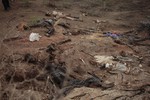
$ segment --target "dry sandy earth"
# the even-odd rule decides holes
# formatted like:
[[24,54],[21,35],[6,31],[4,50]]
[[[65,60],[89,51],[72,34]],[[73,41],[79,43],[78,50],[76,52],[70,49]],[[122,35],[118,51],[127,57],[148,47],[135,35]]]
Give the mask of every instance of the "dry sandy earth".
[[[125,0],[107,0],[105,7],[103,0],[49,0],[15,0],[11,3],[12,9],[6,13],[1,6],[0,11],[0,28],[1,26],[0,35],[1,45],[0,60],[0,96],[1,100],[71,100],[150,100],[150,44],[149,40],[139,43],[145,44],[145,46],[141,45],[123,45],[116,43],[111,37],[103,37],[103,33],[108,31],[120,34],[133,30],[134,32],[125,33],[126,38],[121,41],[125,42],[137,36],[141,39],[148,36],[148,32],[146,31],[139,32],[135,31],[141,21],[150,21],[150,0]],[[87,87],[83,86],[72,89],[67,95],[63,95],[64,87],[68,82],[67,78],[60,89],[51,78],[51,73],[50,75],[44,67],[47,67],[47,63],[53,63],[49,61],[50,53],[45,52],[48,45],[52,43],[56,44],[67,39],[71,39],[71,42],[64,43],[56,46],[56,50],[53,52],[55,56],[53,62],[57,65],[64,63],[66,69],[65,78],[72,76],[76,79],[80,80],[84,80],[91,76],[87,73],[92,73],[99,77],[105,83],[114,83],[113,87],[104,90],[102,87]],[[78,17],[84,21],[74,21],[65,19],[61,19],[60,22],[70,23],[70,30],[89,29],[95,30],[87,34],[83,34],[83,31],[76,35],[64,35],[62,34],[67,31],[63,27],[56,25],[54,35],[47,37],[44,35],[47,28],[33,28],[26,30],[19,30],[15,27],[21,23],[32,23],[43,18],[50,19],[51,17],[45,16],[45,13],[54,11],[54,10]],[[102,65],[97,63],[94,58],[95,55],[108,56],[124,56],[133,60],[131,61],[124,61],[121,63],[126,63],[128,71],[124,72],[108,69],[103,69],[99,67]],[[28,38],[31,32],[37,32],[42,36],[39,41],[34,42],[30,42]],[[32,54],[37,63],[29,63],[24,61],[24,55],[28,53]],[[22,37],[19,39],[4,42],[3,40],[17,36]]]

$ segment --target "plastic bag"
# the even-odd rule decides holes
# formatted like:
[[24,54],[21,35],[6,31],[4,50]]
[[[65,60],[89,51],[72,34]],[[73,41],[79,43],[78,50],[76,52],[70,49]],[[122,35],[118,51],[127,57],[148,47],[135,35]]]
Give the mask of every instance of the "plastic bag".
[[35,41],[39,41],[39,40],[41,36],[40,37],[39,33],[34,33],[32,32],[29,37],[29,39],[31,42]]

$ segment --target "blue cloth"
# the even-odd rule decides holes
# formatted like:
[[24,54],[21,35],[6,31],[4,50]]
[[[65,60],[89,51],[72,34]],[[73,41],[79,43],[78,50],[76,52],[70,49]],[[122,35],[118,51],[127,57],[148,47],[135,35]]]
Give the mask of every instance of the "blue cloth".
[[121,35],[117,34],[110,32],[105,32],[104,35],[115,39],[120,38],[118,37]]

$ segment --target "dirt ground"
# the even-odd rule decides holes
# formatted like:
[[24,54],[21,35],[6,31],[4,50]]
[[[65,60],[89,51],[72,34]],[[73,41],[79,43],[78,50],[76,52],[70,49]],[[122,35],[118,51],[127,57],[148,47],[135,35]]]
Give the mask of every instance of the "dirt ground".
[[[7,12],[3,10],[2,3],[0,6],[0,47],[0,100],[150,100],[150,39],[148,38],[150,35],[150,0],[74,0],[14,0],[10,2],[12,8]],[[28,26],[32,25],[38,20],[42,20],[43,18],[56,20],[53,26],[55,32],[49,37],[45,36],[48,28],[42,27],[32,27],[24,29],[23,25]],[[29,35],[33,32],[38,33],[42,36],[39,41],[35,41],[33,42],[29,41]],[[53,16],[53,11],[62,12],[63,17],[57,16]],[[145,28],[141,27],[141,22],[148,22],[149,26]],[[69,23],[69,28],[60,26],[59,23]],[[111,32],[114,36],[103,34],[107,32]],[[77,20],[67,19],[66,16],[70,17]],[[44,15],[47,13],[51,15],[48,16]]]

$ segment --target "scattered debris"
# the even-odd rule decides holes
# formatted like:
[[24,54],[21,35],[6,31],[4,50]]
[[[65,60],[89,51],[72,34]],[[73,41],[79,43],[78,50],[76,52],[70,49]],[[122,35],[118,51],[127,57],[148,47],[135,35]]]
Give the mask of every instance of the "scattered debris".
[[[4,49],[2,52],[0,60],[2,63],[0,70],[0,89],[2,90],[2,94],[0,97],[14,97],[11,99],[17,99],[18,95],[21,95],[20,99],[29,94],[36,94],[35,91],[40,93],[34,97],[41,99],[39,96],[40,95],[43,100],[57,100],[82,99],[82,97],[86,99],[92,98],[90,100],[101,99],[114,99],[112,100],[121,99],[145,99],[149,100],[149,84],[141,87],[139,86],[135,89],[131,89],[135,86],[144,83],[149,82],[148,77],[150,73],[149,71],[146,71],[150,65],[149,56],[149,48],[141,46],[136,42],[148,42],[150,37],[143,38],[138,34],[138,30],[133,30],[125,32],[119,33],[110,31],[102,33],[103,37],[108,37],[112,38],[112,39],[103,39],[97,38],[99,32],[110,29],[113,29],[117,27],[121,30],[126,30],[132,27],[128,27],[124,21],[121,24],[120,19],[118,25],[115,24],[116,20],[111,20],[113,23],[109,23],[102,15],[105,13],[100,13],[101,19],[92,20],[96,18],[91,16],[89,18],[83,17],[88,15],[85,12],[82,16],[78,13],[77,17],[70,14],[65,14],[61,12],[54,11],[50,13],[48,11],[45,15],[50,17],[40,19],[42,20],[33,21],[32,25],[27,25],[27,23],[21,23],[17,26],[18,30],[25,30],[31,28],[46,28],[45,36],[49,37],[56,32],[60,33],[64,32],[63,35],[80,35],[78,36],[65,36],[57,34],[50,38],[45,38],[45,41],[41,41],[37,43],[33,43],[34,47],[30,48],[30,43],[25,43],[25,48],[22,49],[20,46],[23,42],[15,41],[16,40],[22,39],[22,37],[13,37],[8,39],[4,39],[3,42],[9,42],[8,46],[13,44],[9,43],[13,40],[19,48],[19,50],[12,51],[9,47],[11,55],[3,54]],[[139,30],[150,35],[150,22],[146,21],[141,23]],[[29,41],[39,41],[40,37],[41,37],[39,33],[31,33],[29,37]],[[121,12],[121,17],[118,13],[112,15],[118,17],[121,19],[127,20],[126,18],[132,16],[132,14],[128,16]],[[55,99],[59,93],[64,96],[68,95],[69,99],[65,99],[61,98]],[[85,18],[86,23],[79,25],[83,20],[78,15]],[[94,1],[90,7],[79,7],[84,9],[95,6]],[[140,53],[135,56],[133,51],[137,52],[135,49],[139,50]],[[13,54],[17,52],[17,53],[22,54],[17,57]],[[56,6],[57,11],[63,9]],[[28,94],[24,94],[24,90],[28,90]],[[93,33],[95,34],[88,36],[81,36],[90,34]],[[42,47],[48,43],[49,43],[48,47]],[[32,54],[33,52],[37,52],[37,55]],[[102,9],[98,9],[95,13],[100,11]],[[95,22],[90,24],[87,23],[94,21]],[[123,53],[119,51],[123,48]],[[27,98],[30,99],[36,99],[32,97]],[[81,3],[77,0],[76,4]],[[43,31],[38,29],[35,31]],[[111,25],[115,25],[111,28],[110,27]],[[109,10],[109,17],[111,14]],[[63,19],[64,22],[59,21]],[[80,21],[79,23],[73,21]],[[130,48],[134,51],[128,50]],[[121,89],[125,87],[124,91]],[[114,42],[116,43],[112,43],[113,38]],[[69,92],[73,90],[73,93]],[[40,12],[45,12],[40,10]],[[36,51],[33,50],[36,48]],[[120,10],[124,10],[124,8]],[[93,26],[93,24],[97,24]],[[80,28],[78,27],[83,26]]]
[[118,61],[129,62],[133,62],[133,59],[129,58],[129,57],[117,56],[113,58],[115,59],[113,60]]
[[49,37],[54,34],[55,30],[53,27],[52,28],[48,28],[48,30],[46,34],[44,35],[48,37]]
[[61,17],[65,15],[61,12],[53,11],[52,14],[53,16],[57,16]]
[[34,64],[38,62],[37,58],[36,58],[32,55],[29,53],[28,53],[24,55],[24,61],[28,62],[29,63],[34,63]]
[[41,36],[40,37],[39,33],[34,33],[32,32],[29,37],[29,39],[31,42],[35,41],[39,41],[39,40]]
[[54,25],[54,20],[50,19],[48,19],[43,22],[47,23],[52,26]]
[[94,57],[97,63],[114,63],[113,59],[115,58],[112,56],[103,56],[98,55],[94,56]]
[[97,19],[93,21],[96,23],[100,23],[100,20]]
[[[113,64],[111,63],[106,63],[104,66],[105,68],[109,69],[113,67]],[[102,66],[102,67],[103,67],[103,66]]]
[[83,20],[78,17],[71,16],[69,13],[68,15],[61,12],[53,11],[52,14],[53,16],[57,18],[57,19],[62,18],[74,21],[79,21],[83,22]]
[[106,36],[110,37],[114,39],[117,39],[121,36],[117,33],[107,32],[102,33]]
[[52,13],[48,12],[44,15],[47,16],[51,16],[51,14]]
[[111,88],[115,85],[112,83],[108,84],[104,83],[101,79],[98,78],[100,77],[98,77],[94,75],[94,76],[88,78],[84,80],[74,80],[76,79],[71,80],[71,81],[67,87],[63,88],[63,94],[66,95],[72,90],[75,88],[80,88],[84,86],[87,87],[95,88],[99,88],[106,89]]
[[95,32],[95,30],[93,29],[71,29],[73,30],[69,30],[63,33],[65,35],[88,35]]
[[57,65],[52,63],[48,63],[46,66],[46,71],[47,69],[48,73],[50,73],[52,80],[56,86],[60,88],[60,90],[63,86],[64,81],[65,77],[66,69],[64,65]]
[[48,32],[47,30],[45,36],[49,37],[54,34],[55,30],[54,27],[55,21],[51,19],[44,19],[44,18],[41,20],[37,20],[37,22],[32,24],[31,26],[30,24],[30,28],[42,27],[46,27],[44,28],[48,29]]
[[125,72],[129,69],[126,67],[126,64],[118,63],[117,63],[113,70],[117,70],[120,71]]
[[66,29],[70,29],[70,24],[69,23],[65,23],[61,22],[63,23],[58,23],[59,26],[61,26]]
[[119,62],[116,62],[120,60],[120,61],[126,62],[127,61],[132,61],[132,59],[129,59],[121,57],[120,59],[118,57],[119,60],[115,60],[117,59],[117,58],[110,56],[94,56],[94,57],[96,61],[96,62],[100,64],[100,68],[104,68],[114,70],[123,71],[121,72],[125,72],[129,69],[126,67],[126,64],[123,64]]
[[4,43],[7,42],[18,40],[23,39],[23,38],[19,36],[14,36],[16,37],[8,38],[3,40]]
[[78,17],[67,16],[63,18],[74,21],[79,21],[83,22],[83,20]]
[[62,41],[56,44],[60,45],[68,42],[71,42],[71,39],[67,39]]
[[52,53],[55,51],[56,51],[56,45],[54,44],[49,44],[51,45],[47,46],[46,52],[51,54]]
[[19,31],[21,31],[29,29],[29,27],[26,22],[21,22],[20,24],[16,26]]
[[30,28],[43,27],[47,27],[45,28],[52,27],[53,26],[55,22],[53,22],[55,21],[51,19],[47,19],[43,18],[42,20],[38,20],[30,25],[29,26]]

